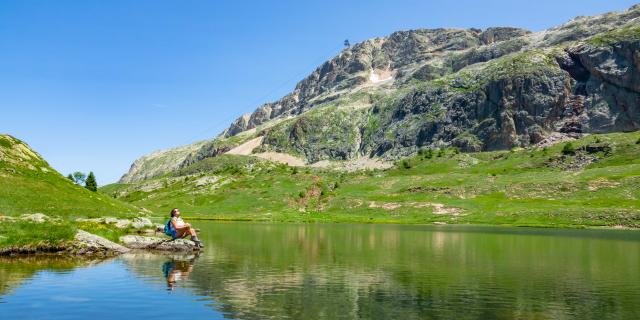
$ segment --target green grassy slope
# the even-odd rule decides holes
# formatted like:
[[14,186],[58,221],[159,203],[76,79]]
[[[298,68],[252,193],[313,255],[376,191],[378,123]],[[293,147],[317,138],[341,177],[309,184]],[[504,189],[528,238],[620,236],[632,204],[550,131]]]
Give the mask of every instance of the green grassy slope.
[[[14,248],[48,250],[63,246],[72,239],[79,228],[102,235],[109,236],[113,231],[102,225],[87,223],[78,223],[73,220],[77,217],[97,217],[101,216],[132,217],[138,214],[140,209],[134,206],[88,190],[75,184],[50,167],[46,161],[23,142],[8,135],[0,135],[0,252]],[[56,219],[43,224],[24,221],[8,221],[5,217],[14,217],[34,213],[42,213]]]
[[[134,184],[109,185],[100,189],[102,193],[151,210],[162,217],[173,207],[180,207],[187,217],[224,219],[286,221],[379,222],[410,223],[478,223],[538,226],[640,226],[640,132],[588,136],[572,143],[577,151],[573,154],[563,154],[564,143],[547,148],[477,153],[459,153],[452,149],[428,152],[398,162],[395,168],[384,171],[364,171],[351,173],[305,168],[294,168],[240,156],[212,158],[195,170],[189,170]],[[585,146],[602,147],[604,151],[585,150]]]
[[39,212],[44,214],[65,217],[94,217],[107,215],[114,216],[119,216],[140,211],[133,206],[90,191],[73,183],[50,167],[40,156],[29,148],[24,142],[7,135],[0,135],[0,197],[0,215],[14,216]]

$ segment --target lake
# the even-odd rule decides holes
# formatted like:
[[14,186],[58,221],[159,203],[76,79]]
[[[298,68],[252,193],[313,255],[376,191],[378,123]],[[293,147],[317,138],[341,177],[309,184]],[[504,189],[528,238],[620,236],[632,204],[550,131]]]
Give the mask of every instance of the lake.
[[56,257],[0,258],[0,313],[3,319],[128,319],[132,318],[239,319],[625,319],[640,319],[640,231],[575,230],[469,226],[226,223],[194,221],[206,246],[199,255],[129,254],[103,261],[81,261]]

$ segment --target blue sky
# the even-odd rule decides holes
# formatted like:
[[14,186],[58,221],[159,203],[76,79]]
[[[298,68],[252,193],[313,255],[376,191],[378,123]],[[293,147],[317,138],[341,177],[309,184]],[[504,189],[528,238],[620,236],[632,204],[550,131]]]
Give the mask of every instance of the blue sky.
[[595,0],[567,1],[410,1],[406,0],[386,1],[291,1],[103,0],[0,0],[0,133],[9,133],[25,141],[45,157],[53,167],[65,175],[73,171],[94,171],[100,185],[116,181],[138,157],[153,151],[186,144],[215,136],[240,114],[253,111],[259,104],[277,99],[292,89],[298,81],[320,64],[340,51],[345,38],[354,43],[370,38],[384,36],[394,31],[419,28],[515,26],[537,31],[562,23],[578,15],[592,15],[629,8],[635,1]]

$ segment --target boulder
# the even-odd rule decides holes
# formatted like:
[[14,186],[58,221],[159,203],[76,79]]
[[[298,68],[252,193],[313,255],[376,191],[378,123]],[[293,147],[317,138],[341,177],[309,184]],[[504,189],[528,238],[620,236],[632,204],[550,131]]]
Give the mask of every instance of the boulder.
[[105,217],[101,218],[79,218],[75,221],[84,222],[90,222],[97,223],[112,224],[116,227],[122,229],[126,228],[131,227],[138,229],[149,227],[154,227],[153,223],[147,218],[143,217],[137,217],[132,220],[124,219],[120,219],[113,217]]
[[133,228],[140,229],[148,227],[152,227],[155,225],[147,218],[141,217],[138,217],[134,218],[131,224]]
[[131,235],[127,235],[120,238],[120,241],[127,247],[131,249],[142,249],[151,250],[172,251],[179,252],[192,251],[196,251],[200,249],[191,240],[179,239],[172,240],[167,238],[153,237]]
[[129,220],[125,219],[118,219],[115,223],[115,227],[117,228],[124,229],[129,227],[133,223]]
[[108,255],[119,254],[129,252],[129,249],[111,241],[93,234],[87,232],[80,229],[75,236],[76,244],[77,249],[79,249],[80,253],[86,254],[87,253],[98,253]]
[[35,213],[33,214],[24,214],[20,216],[21,220],[33,222],[38,223],[43,223],[49,220],[53,220],[49,217],[41,213]]

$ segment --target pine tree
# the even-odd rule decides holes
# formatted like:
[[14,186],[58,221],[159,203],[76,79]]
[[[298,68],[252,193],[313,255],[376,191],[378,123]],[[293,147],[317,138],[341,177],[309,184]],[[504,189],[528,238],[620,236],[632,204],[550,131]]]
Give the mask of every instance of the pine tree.
[[85,182],[85,188],[91,191],[97,192],[97,183],[93,172],[90,172]]
[[74,182],[75,184],[75,180],[72,174],[68,174],[67,179],[68,179]]

